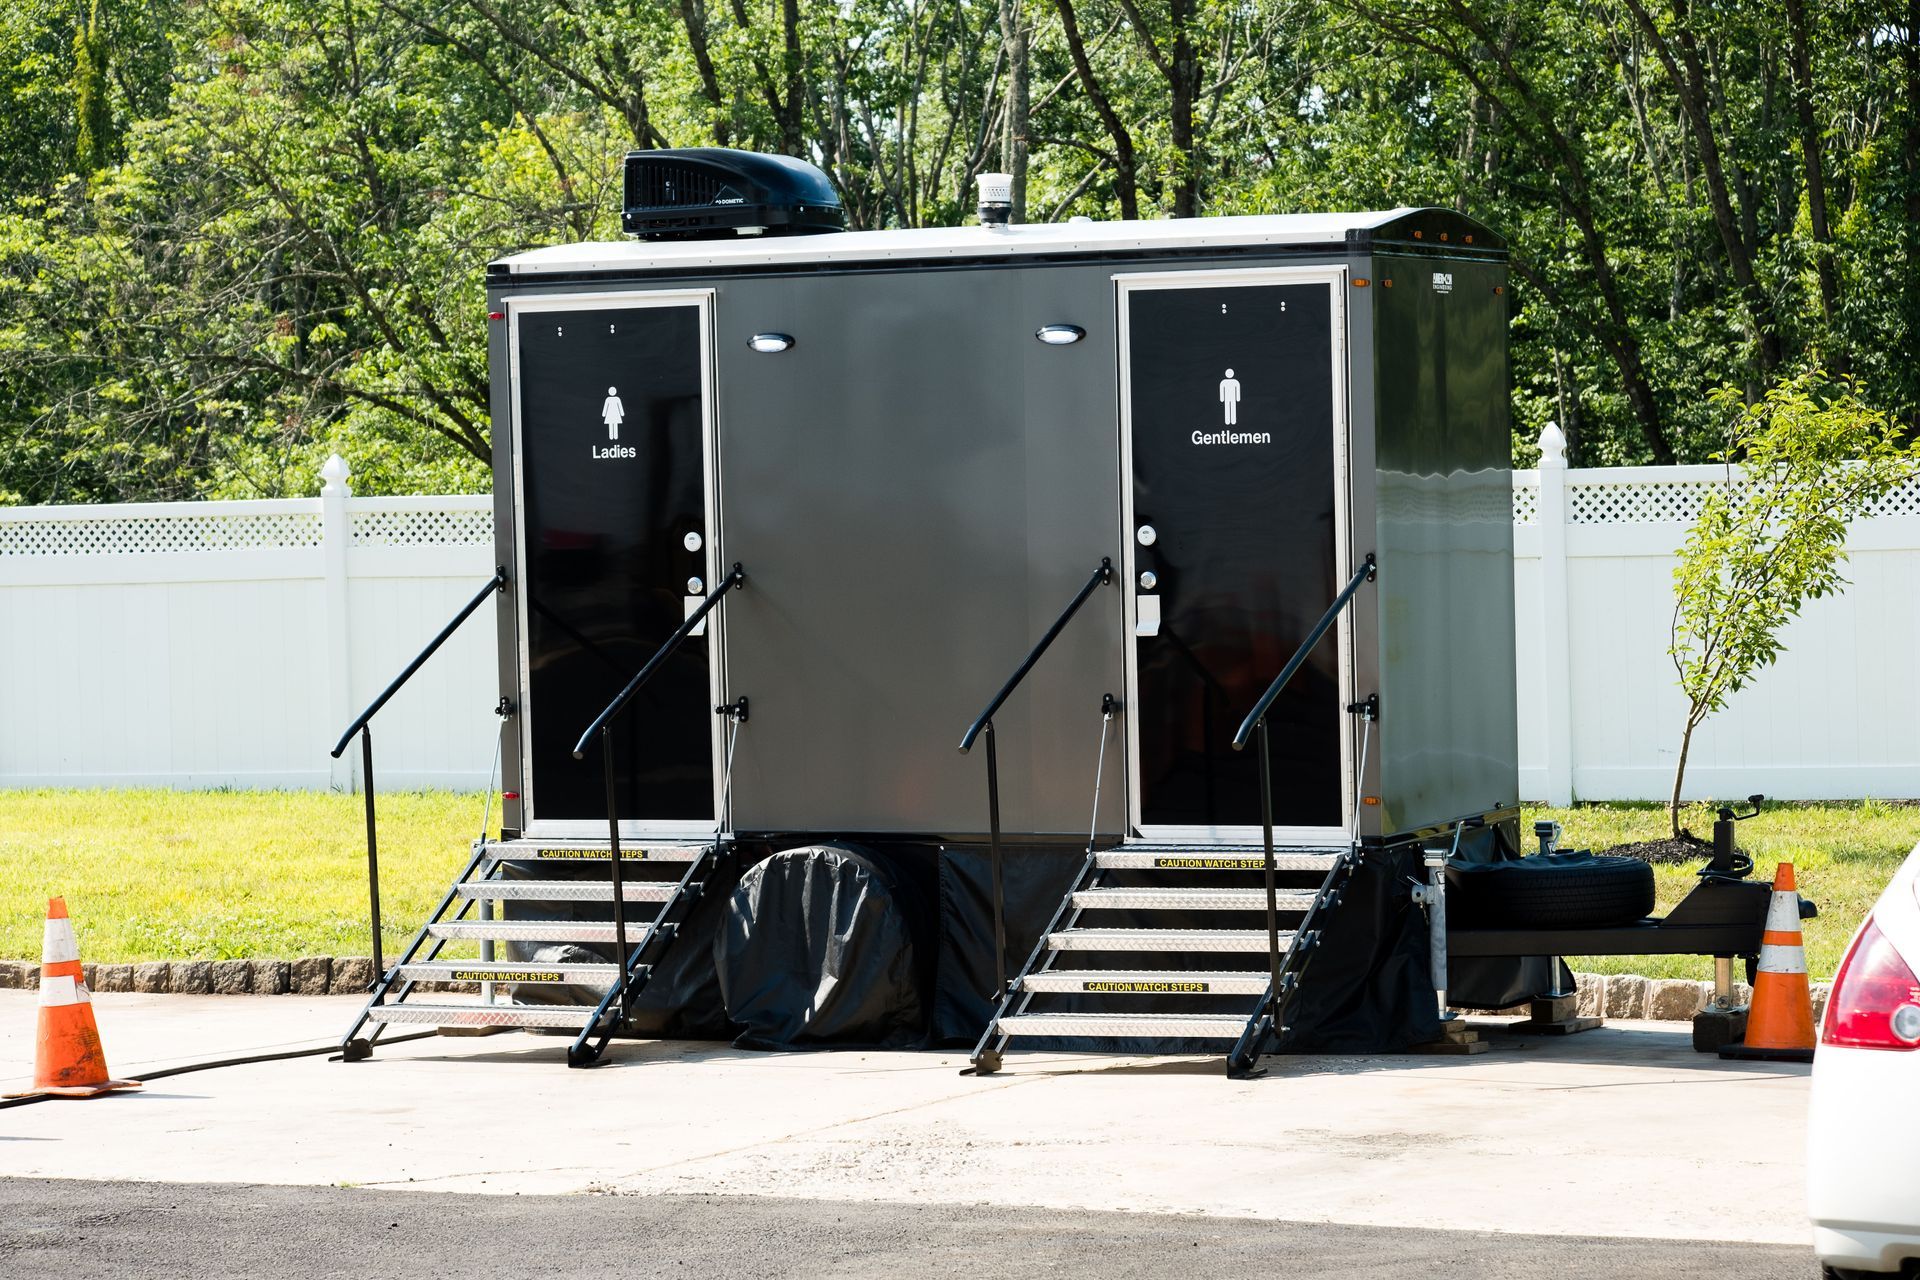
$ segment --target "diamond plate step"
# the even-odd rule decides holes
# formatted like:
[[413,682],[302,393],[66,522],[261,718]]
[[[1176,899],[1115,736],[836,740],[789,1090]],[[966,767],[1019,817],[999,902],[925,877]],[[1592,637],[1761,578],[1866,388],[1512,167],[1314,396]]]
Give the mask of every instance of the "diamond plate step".
[[[1072,896],[1073,906],[1084,909],[1187,910],[1216,911],[1265,911],[1267,899],[1263,889],[1157,888],[1098,888],[1076,891]],[[1284,912],[1304,912],[1310,908],[1315,896],[1312,892],[1288,891],[1276,893],[1277,910]]]
[[1247,1017],[1235,1015],[1131,1014],[1098,1013],[1084,1014],[1044,1013],[1013,1015],[1000,1020],[998,1029],[1009,1036],[1128,1037],[1237,1039],[1246,1028]]
[[[1109,870],[1238,871],[1262,871],[1265,856],[1260,849],[1156,850],[1129,846],[1096,854],[1096,866]],[[1326,872],[1342,851],[1275,851],[1275,870]]]
[[[456,886],[457,895],[463,899],[611,902],[613,897],[611,881],[580,880],[574,881],[489,880],[469,881]],[[672,881],[630,882],[623,882],[623,900],[629,902],[665,902],[673,896],[676,886]]]
[[[612,944],[618,940],[612,922],[535,921],[484,921],[480,922],[442,922],[428,925],[428,936],[453,940],[491,940],[528,942],[566,942]],[[650,926],[648,922],[629,921],[627,931],[629,945],[637,944]],[[671,924],[662,928],[671,930]]]
[[420,1024],[451,1026],[545,1027],[578,1029],[591,1025],[596,1009],[591,1006],[481,1005],[477,1004],[439,1005],[409,1002],[404,1004],[376,1006],[366,1012],[375,1023]]
[[[1056,951],[1076,950],[1182,952],[1264,952],[1268,950],[1268,934],[1263,930],[1104,929],[1094,928],[1054,932],[1048,938],[1049,948]],[[1293,931],[1281,930],[1278,935],[1281,948],[1287,947],[1293,936]]]
[[398,966],[401,979],[420,981],[453,982],[572,983],[611,985],[617,972],[615,964],[542,964],[527,962],[456,961],[452,962],[418,962]]
[[1087,993],[1116,995],[1139,994],[1166,995],[1260,995],[1267,989],[1268,975],[1263,972],[1118,970],[1052,970],[1025,975],[1020,984],[1021,990],[1038,993],[1076,994]]
[[[607,840],[545,840],[517,838],[510,840],[487,842],[487,856],[491,861],[607,861],[609,857]],[[637,839],[630,843],[622,839],[622,861],[683,863],[695,861],[713,847],[710,842],[660,842]]]

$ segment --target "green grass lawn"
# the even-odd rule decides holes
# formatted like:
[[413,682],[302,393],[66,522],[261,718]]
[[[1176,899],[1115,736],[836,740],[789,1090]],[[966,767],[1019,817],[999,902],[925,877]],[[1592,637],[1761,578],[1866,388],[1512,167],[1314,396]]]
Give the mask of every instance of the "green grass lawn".
[[[47,896],[66,895],[85,960],[105,963],[155,959],[286,958],[370,954],[364,827],[360,796],[310,792],[111,790],[0,791],[0,957],[38,959]],[[482,818],[482,795],[437,792],[382,794],[378,802],[384,940],[390,954],[410,939],[465,863]]]
[[[368,954],[369,945],[361,804],[358,796],[303,792],[41,791],[0,791],[0,958],[38,959],[46,896],[63,893],[69,900],[85,959],[95,962]],[[1776,860],[1794,861],[1802,892],[1820,904],[1822,916],[1806,926],[1810,971],[1829,978],[1849,937],[1901,859],[1920,839],[1920,808],[1867,801],[1858,804],[1780,805],[1739,827],[1741,844],[1755,854],[1758,875],[1770,876]],[[482,796],[450,793],[397,793],[380,797],[382,894],[387,950],[403,946],[463,864],[481,819]],[[1636,804],[1528,810],[1523,831],[1539,816],[1562,821],[1568,846],[1597,848],[1666,834],[1663,808]],[[1576,969],[1710,978],[1710,959],[1625,957],[1574,960]],[[1662,910],[1678,901],[1693,884],[1695,866],[1656,868]],[[1711,813],[1696,808],[1687,821],[1698,834],[1711,833]]]

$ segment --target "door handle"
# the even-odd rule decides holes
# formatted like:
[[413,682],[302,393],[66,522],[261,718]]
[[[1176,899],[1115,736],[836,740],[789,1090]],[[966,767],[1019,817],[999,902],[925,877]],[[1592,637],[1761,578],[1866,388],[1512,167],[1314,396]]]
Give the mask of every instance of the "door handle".
[[1150,637],[1159,635],[1161,620],[1161,599],[1158,595],[1136,594],[1135,602],[1136,608],[1134,632],[1136,636]]

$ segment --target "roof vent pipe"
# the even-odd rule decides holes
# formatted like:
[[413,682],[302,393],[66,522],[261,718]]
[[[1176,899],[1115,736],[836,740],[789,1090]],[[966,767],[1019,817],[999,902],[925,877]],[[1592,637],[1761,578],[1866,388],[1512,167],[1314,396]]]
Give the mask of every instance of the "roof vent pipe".
[[978,176],[978,215],[982,226],[990,230],[1004,230],[1009,223],[1012,211],[1012,175],[1004,173],[983,173]]

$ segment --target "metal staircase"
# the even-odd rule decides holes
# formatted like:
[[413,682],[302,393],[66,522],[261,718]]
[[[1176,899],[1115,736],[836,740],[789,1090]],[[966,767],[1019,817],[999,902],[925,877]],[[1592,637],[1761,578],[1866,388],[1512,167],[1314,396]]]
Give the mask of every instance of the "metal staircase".
[[[1014,1038],[1149,1042],[1160,1052],[1187,1049],[1187,1042],[1228,1044],[1227,1073],[1247,1076],[1269,1041],[1287,1036],[1287,1015],[1344,889],[1361,858],[1358,824],[1362,796],[1354,795],[1353,824],[1340,844],[1276,847],[1267,715],[1276,699],[1364,584],[1377,578],[1378,560],[1370,551],[1244,719],[1232,742],[1235,751],[1257,742],[1262,841],[1259,845],[1198,845],[1130,841],[1102,850],[1090,833],[1088,857],[1014,980],[1005,980],[1005,939],[998,782],[992,718],[1095,588],[1112,580],[1109,559],[1087,582],[961,739],[962,754],[982,735],[986,741],[997,1007],[971,1057],[973,1073],[990,1075],[1003,1067],[1005,1049]],[[1365,774],[1371,726],[1381,712],[1377,694],[1345,707],[1362,725],[1356,774]],[[1097,823],[1107,730],[1118,704],[1105,695],[1093,811]],[[1192,928],[1195,914],[1220,926]],[[1071,951],[1074,960],[1064,968],[1058,958]]]
[[[369,1057],[385,1025],[426,1025],[443,1029],[564,1029],[578,1032],[568,1052],[569,1065],[586,1065],[598,1058],[673,943],[727,845],[723,842],[622,843],[620,893],[628,909],[624,932],[628,946],[625,969],[613,961],[496,960],[498,944],[564,944],[618,948],[623,930],[614,918],[615,883],[609,878],[524,878],[556,863],[608,865],[609,842],[508,839],[476,841],[471,859],[398,962],[377,979],[368,1002],[342,1044],[343,1057],[350,1062]],[[560,920],[498,919],[497,904],[517,903],[566,904],[605,918]],[[520,988],[571,985],[601,991],[595,1003],[517,1003]],[[469,998],[416,1000],[423,982],[471,991]],[[479,942],[480,959],[440,959],[448,943]],[[653,909],[634,919],[636,903]],[[359,1037],[368,1023],[377,1027],[370,1037]]]
[[[1244,1071],[1274,1023],[1276,989],[1282,1014],[1319,940],[1319,928],[1354,865],[1350,849],[1319,847],[1275,849],[1273,909],[1285,925],[1270,933],[1266,925],[1265,850],[1259,846],[1203,846],[1134,842],[1090,853],[1020,973],[1012,981],[971,1057],[977,1074],[1000,1071],[1009,1042],[1018,1038],[1148,1042],[1165,1052],[1175,1041],[1234,1047],[1229,1066]],[[1190,927],[1197,913],[1220,927]],[[1275,942],[1284,949],[1276,971],[1271,959]]]

